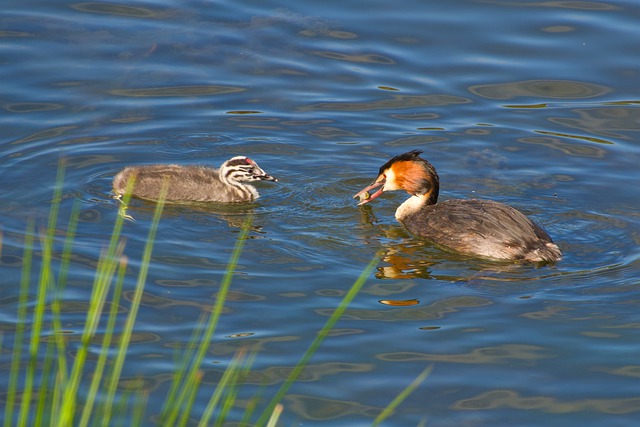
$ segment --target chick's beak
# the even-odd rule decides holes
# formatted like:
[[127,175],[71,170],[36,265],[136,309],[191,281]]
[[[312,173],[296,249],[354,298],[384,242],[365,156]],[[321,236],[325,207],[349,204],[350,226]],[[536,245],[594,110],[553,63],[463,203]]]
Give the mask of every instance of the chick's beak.
[[[355,198],[360,198],[360,203],[359,201],[358,206],[363,205],[370,202],[381,195],[384,190],[384,185],[386,181],[386,177],[384,175],[380,175],[373,183],[366,187],[361,190],[352,197]],[[372,194],[368,194],[368,191],[378,187],[380,187],[376,192]]]
[[262,170],[258,170],[260,171],[254,171],[253,174],[253,178],[256,180],[269,181],[278,182],[278,179],[268,174]]

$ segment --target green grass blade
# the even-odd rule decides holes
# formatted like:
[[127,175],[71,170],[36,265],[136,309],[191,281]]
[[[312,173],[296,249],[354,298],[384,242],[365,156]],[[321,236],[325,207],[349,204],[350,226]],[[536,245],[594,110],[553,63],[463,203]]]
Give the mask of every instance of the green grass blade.
[[65,169],[65,159],[61,158],[58,165],[53,198],[49,215],[47,228],[50,239],[52,241],[55,231],[58,217],[59,209],[62,198],[63,183],[64,179]]
[[[59,272],[57,285],[52,283],[50,285],[52,325],[53,332],[52,339],[56,346],[55,360],[57,361],[56,372],[56,380],[63,388],[68,378],[66,346],[66,338],[63,332],[61,317],[61,304],[63,292],[66,285],[73,244],[78,224],[80,204],[75,200],[66,233]],[[57,419],[59,407],[57,398],[61,395],[54,390],[52,398],[46,399],[44,397],[48,391],[48,384],[50,368],[49,363],[55,358],[50,355],[48,345],[42,372],[42,381],[34,425],[42,425],[42,420],[45,415],[45,406],[49,404],[49,417],[51,421]]]
[[65,235],[65,239],[62,253],[57,285],[56,289],[58,293],[62,292],[66,286],[73,245],[79,220],[80,204],[78,200],[76,199],[73,205],[70,218]]
[[136,405],[133,406],[132,418],[130,426],[143,426],[144,415],[145,409],[148,403],[149,393],[142,391],[139,392],[140,397]]
[[337,308],[332,314],[316,337],[270,402],[258,420],[256,426],[263,426],[271,416],[274,411],[276,406],[282,399],[287,392],[303,371],[306,366],[317,350],[333,328],[335,324],[347,308],[350,303],[360,290],[379,262],[381,258],[381,254],[377,254],[364,270],[356,281],[351,287],[340,303]]
[[[152,251],[160,219],[164,206],[164,195],[166,195],[166,184],[161,192],[162,198],[157,202],[144,250],[139,273],[131,304],[130,310],[124,325],[119,344],[118,353],[106,384],[106,389],[107,393],[102,410],[103,417],[102,422],[103,425],[109,425],[115,395],[133,330],[142,297],[151,260]],[[122,217],[120,217],[118,221],[122,222]]]
[[44,425],[43,420],[47,418],[47,413],[51,413],[53,411],[52,400],[48,396],[51,392],[49,385],[51,379],[52,367],[56,359],[54,356],[56,338],[50,336],[47,341],[45,353],[40,370],[41,374],[41,379],[37,396],[37,404],[34,412],[33,410],[34,419],[31,425],[38,426]]
[[178,420],[175,425],[175,427],[185,427],[188,423],[199,387],[202,381],[203,373],[200,371],[198,371],[194,378],[189,378],[189,382],[186,386],[187,393],[184,400],[184,405],[181,409],[181,412]]
[[276,427],[278,419],[283,411],[283,405],[279,403],[275,406],[274,410],[271,415],[267,424],[267,427]]
[[[35,224],[33,220],[30,220],[27,225],[25,237],[19,299],[18,297],[17,320],[16,332],[8,383],[7,398],[4,414],[4,427],[10,427],[14,425],[13,412],[16,402],[16,398],[18,394],[18,376],[20,372],[20,368],[22,353],[22,345],[24,338],[25,325],[27,324],[27,312],[29,292],[30,277],[32,265]],[[24,420],[17,425],[26,425]]]
[[210,425],[209,422],[222,397],[223,394],[230,380],[230,377],[233,375],[231,367],[228,367],[225,371],[221,379],[218,383],[216,388],[209,401],[198,425],[198,427],[205,427]]
[[245,350],[240,350],[234,357],[232,361],[223,374],[223,375],[210,399],[198,425],[198,427],[204,427],[208,426],[213,413],[217,407],[224,393],[228,390],[228,385],[233,382],[231,381],[237,374],[239,367],[244,359]]
[[390,404],[377,416],[372,425],[377,426],[390,416],[401,403],[429,376],[433,368],[433,365],[430,365],[421,372],[400,394],[396,396]]
[[[200,335],[199,328],[194,328],[184,353],[180,354],[176,351],[177,355],[175,361],[177,367],[173,375],[170,389],[165,399],[161,413],[161,419],[165,419],[174,406],[182,385],[189,370],[190,363],[193,359],[193,355],[198,345]],[[199,318],[198,325],[204,324],[206,317],[204,311]]]
[[34,310],[32,328],[29,347],[29,362],[27,366],[19,419],[19,425],[26,425],[29,419],[33,388],[35,382],[36,370],[38,356],[46,302],[47,288],[53,280],[52,257],[53,243],[59,208],[62,196],[62,184],[64,177],[64,167],[60,165],[56,178],[56,186],[49,215],[48,228],[41,233],[42,261],[35,307]]
[[[81,338],[81,344],[76,355],[72,370],[67,384],[66,384],[61,411],[59,415],[60,425],[72,425],[77,405],[77,392],[81,381],[85,363],[91,341],[96,332],[114,271],[116,261],[103,256],[99,262],[98,271],[104,271],[104,275],[98,274],[94,283],[84,327]],[[123,244],[119,245],[121,252],[123,249]]]
[[260,400],[261,394],[260,392],[255,395],[248,401],[244,411],[243,416],[239,424],[241,426],[245,426],[251,425],[249,421],[252,417],[254,412]]
[[[135,390],[126,390],[123,394],[122,399],[120,399],[113,409],[111,416],[113,421],[111,425],[116,426],[130,426],[126,421],[127,421],[128,408],[129,402],[133,400],[135,396],[134,395]],[[131,427],[136,427],[135,425],[131,425]]]
[[55,377],[55,382],[51,399],[51,407],[49,425],[53,427],[57,425],[57,421],[59,418],[60,409],[62,406],[62,398],[64,394],[65,386],[68,380],[67,378],[63,378],[58,373]]
[[[49,385],[52,373],[55,372],[55,381],[63,382],[67,380],[66,348],[61,319],[60,300],[62,296],[62,289],[57,289],[53,281],[53,276],[49,275],[50,282],[48,288],[48,295],[50,296],[51,320],[52,324],[50,333],[48,337],[44,356],[42,359],[40,370],[40,381],[36,407],[34,413],[33,425],[42,425],[47,413],[50,420],[56,419],[60,407],[52,405],[55,401],[47,397],[50,392]],[[53,371],[54,360],[57,364],[55,370]],[[54,395],[59,396],[54,391]]]
[[86,427],[89,423],[102,379],[107,360],[108,351],[111,345],[112,340],[117,318],[127,264],[127,260],[125,256],[121,256],[119,265],[117,278],[111,303],[111,306],[99,355],[93,375],[78,427]]
[[255,358],[255,353],[253,353],[247,357],[245,357],[245,350],[240,350],[237,355],[237,356],[230,366],[231,375],[228,381],[228,385],[224,385],[219,384],[217,388],[221,388],[225,395],[222,404],[215,421],[215,427],[220,427],[226,424],[226,419],[228,414],[236,403],[237,397],[239,390],[239,386],[248,375]]
[[209,347],[223,309],[234,272],[239,260],[245,241],[250,229],[252,218],[250,215],[245,222],[242,228],[229,262],[227,268],[225,275],[221,283],[212,312],[211,312],[207,326],[203,334],[199,339],[200,344],[190,368],[184,379],[175,401],[170,402],[163,413],[162,419],[165,425],[174,425],[181,407],[185,404],[189,390],[188,386],[198,374],[205,355]]

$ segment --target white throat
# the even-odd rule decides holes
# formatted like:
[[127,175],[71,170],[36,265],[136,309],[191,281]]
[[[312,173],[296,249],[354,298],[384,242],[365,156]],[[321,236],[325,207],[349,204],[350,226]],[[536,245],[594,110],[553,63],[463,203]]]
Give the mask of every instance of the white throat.
[[234,187],[245,197],[253,201],[259,198],[259,194],[256,188],[249,184],[242,183],[235,180],[232,185]]
[[239,181],[235,178],[233,174],[226,176],[226,168],[221,168],[219,171],[219,177],[220,181],[224,183],[237,194],[238,194],[241,199],[248,199],[253,201],[259,198],[259,194],[256,188],[249,184]]
[[396,219],[401,222],[406,218],[418,212],[425,204],[426,200],[424,195],[420,196],[414,195],[401,204],[397,209],[395,215]]
[[249,185],[245,184],[244,187],[247,190],[251,193],[252,200],[255,200],[259,198],[259,194],[255,187],[254,187],[251,185]]

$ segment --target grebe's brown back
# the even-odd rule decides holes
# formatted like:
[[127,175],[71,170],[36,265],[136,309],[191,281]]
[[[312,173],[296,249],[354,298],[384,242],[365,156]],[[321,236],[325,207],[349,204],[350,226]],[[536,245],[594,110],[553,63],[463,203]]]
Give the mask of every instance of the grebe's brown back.
[[[398,207],[395,216],[412,234],[432,241],[444,247],[466,254],[504,260],[521,260],[537,262],[553,262],[561,260],[561,251],[544,230],[515,208],[495,201],[470,199],[450,200],[438,203],[439,185],[439,178],[433,165],[419,156],[423,151],[416,150],[393,157],[382,166],[375,181],[354,196],[361,199],[359,205],[368,203],[381,195],[384,191],[405,190],[412,196]],[[380,187],[375,193],[369,195],[368,191]]]

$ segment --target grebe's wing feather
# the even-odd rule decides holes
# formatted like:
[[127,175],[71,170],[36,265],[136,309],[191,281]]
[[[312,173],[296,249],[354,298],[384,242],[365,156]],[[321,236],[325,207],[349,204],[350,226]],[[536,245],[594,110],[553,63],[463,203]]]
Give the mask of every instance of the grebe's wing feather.
[[512,207],[495,201],[468,199],[462,200],[451,200],[424,207],[421,212],[405,222],[405,226],[414,234],[463,253],[471,253],[499,259],[528,259],[530,253],[547,246],[552,240],[545,231],[519,211]]

